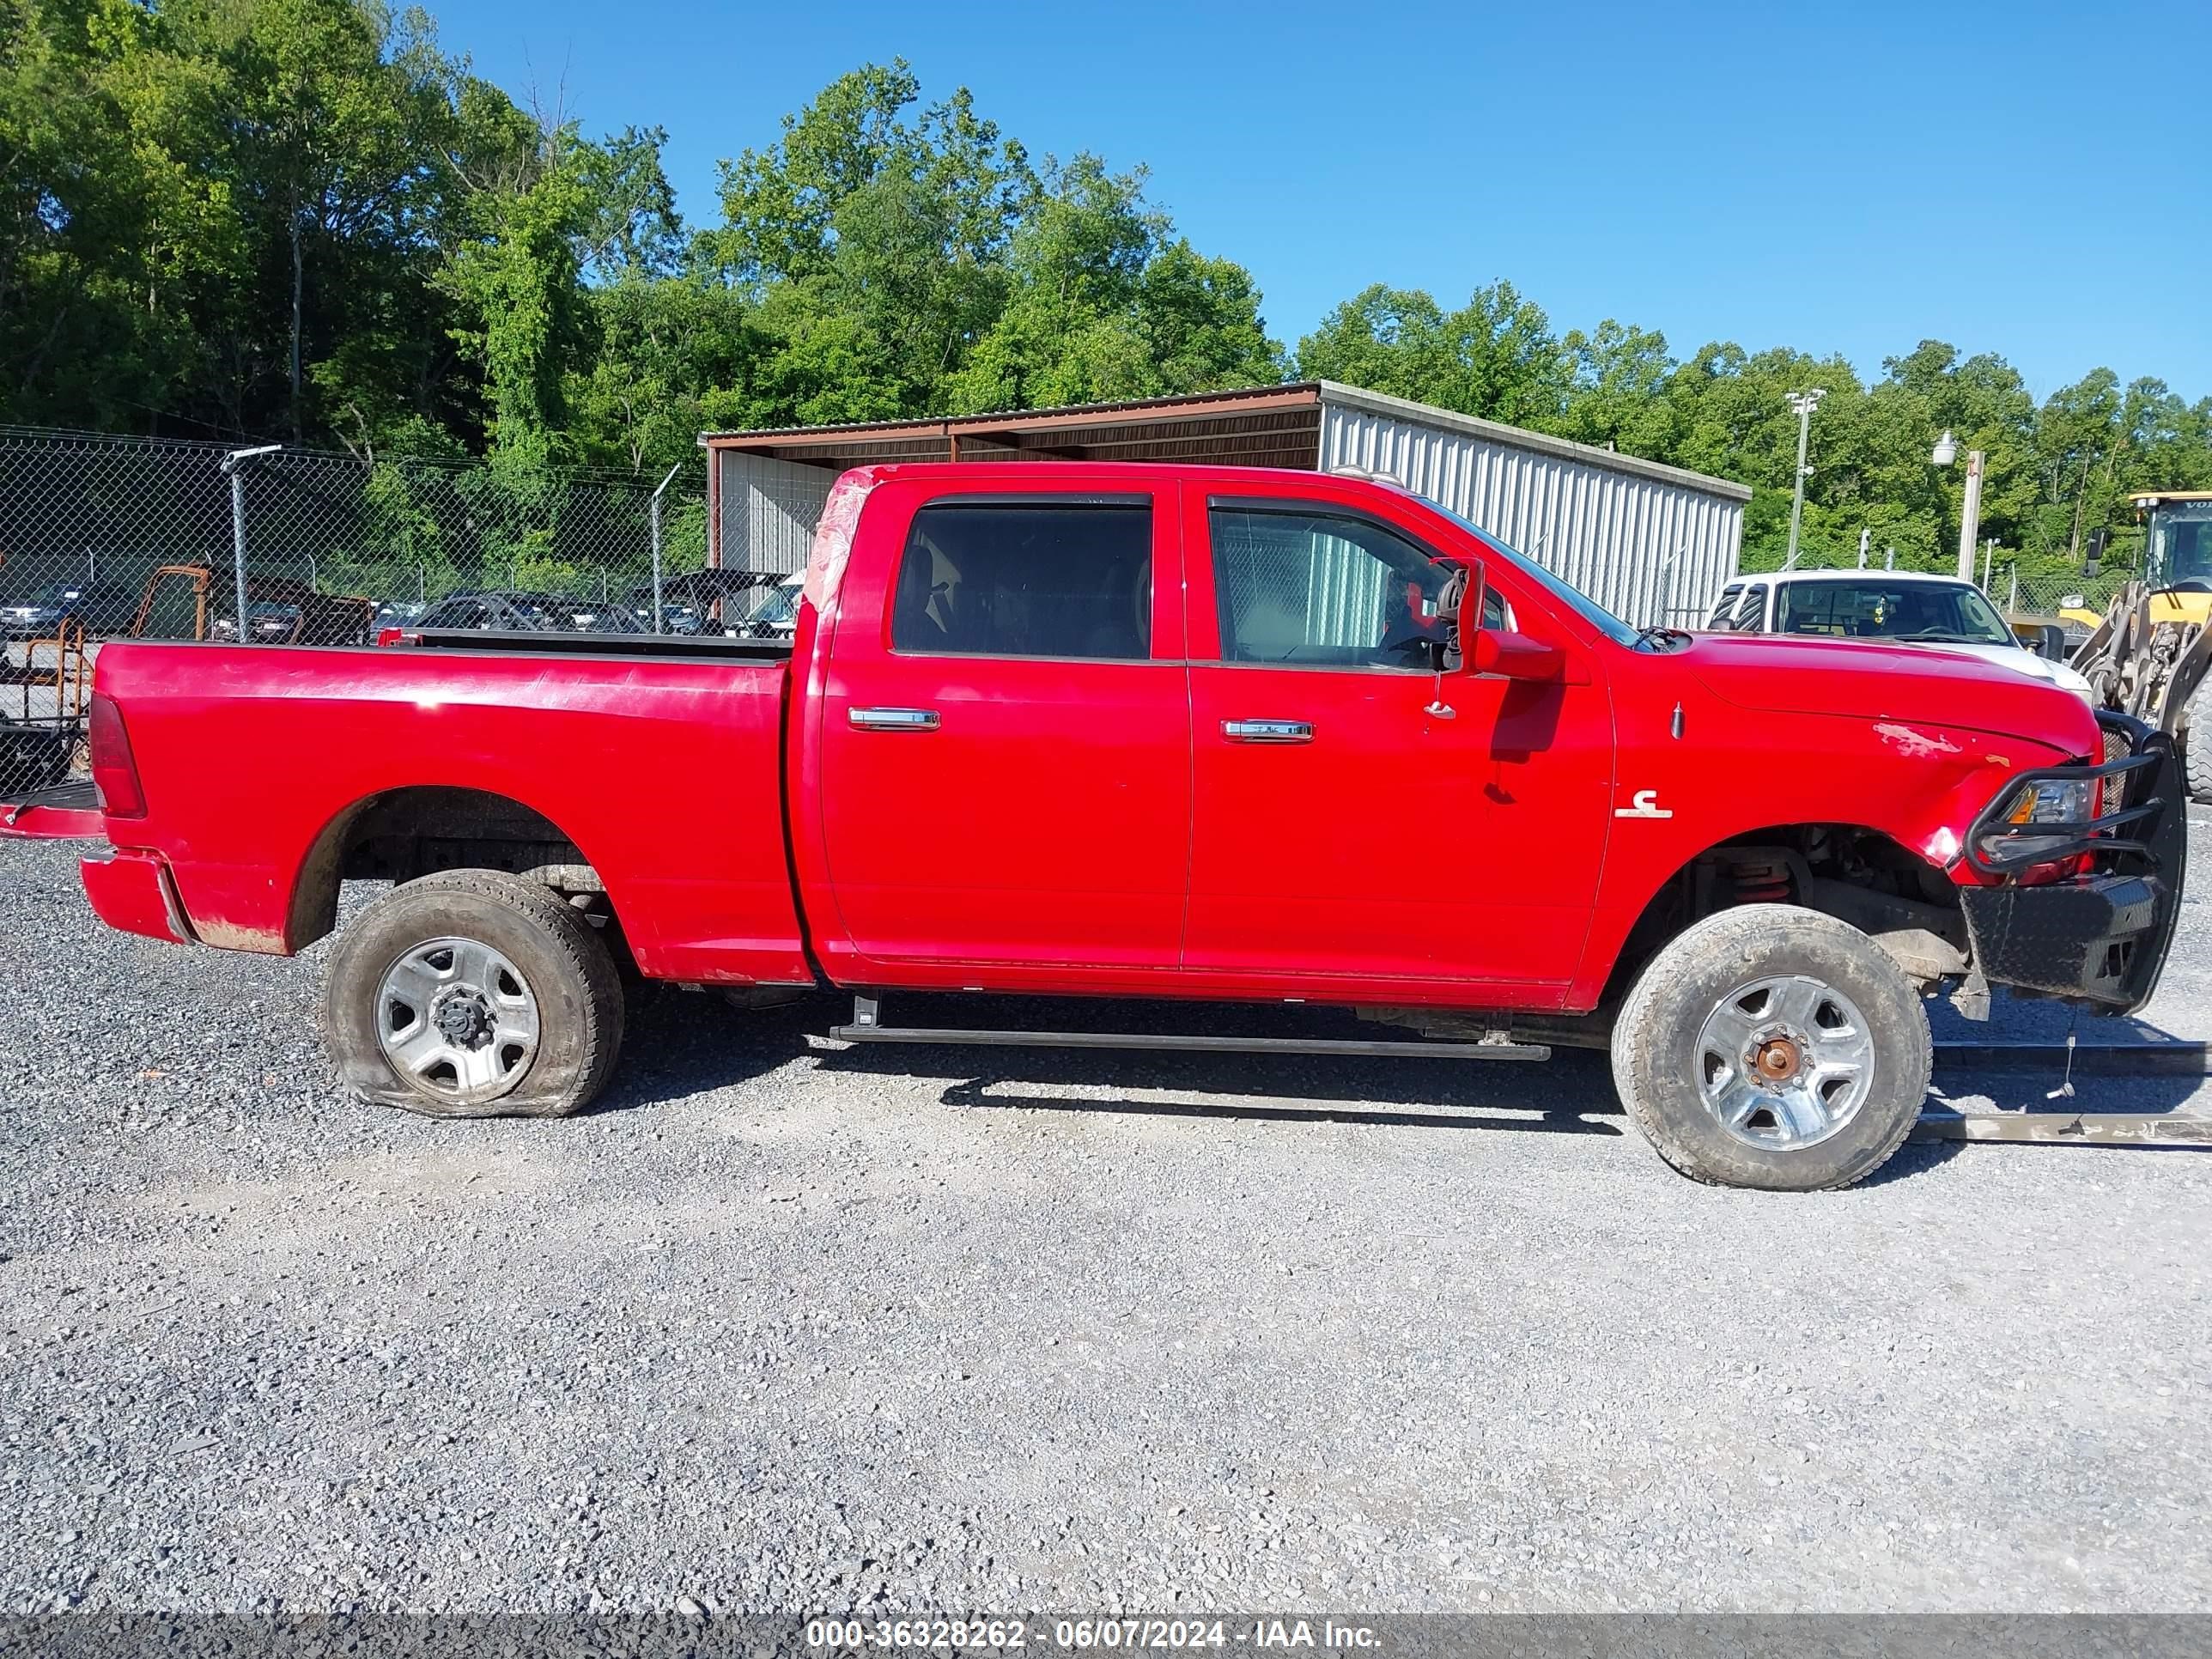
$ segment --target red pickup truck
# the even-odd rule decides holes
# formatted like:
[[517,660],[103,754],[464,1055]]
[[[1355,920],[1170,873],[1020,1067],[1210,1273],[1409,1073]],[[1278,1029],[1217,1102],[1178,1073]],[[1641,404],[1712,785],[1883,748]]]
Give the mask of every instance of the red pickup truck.
[[343,1079],[367,1099],[441,1115],[574,1113],[605,1083],[623,1037],[624,972],[768,998],[828,984],[857,994],[850,1038],[1054,1042],[1056,1033],[907,1030],[883,1022],[878,999],[906,990],[1335,1005],[1406,1028],[1376,1042],[1072,1035],[1067,1041],[1537,1058],[1552,1042],[1607,1046],[1626,1106],[1668,1162],[1699,1180],[1783,1189],[1844,1186],[1879,1166],[1916,1120],[1931,1065],[1924,996],[1946,988],[1972,1013],[1999,983],[2118,1013],[2149,998],[2176,922],[2185,830],[2171,744],[2067,692],[1939,652],[1632,629],[1474,526],[1389,483],[1302,472],[1039,462],[857,469],[830,496],[790,642],[415,632],[355,650],[117,642],[100,657],[88,741],[100,816],[46,815],[112,843],[82,866],[93,908],[111,925],[161,939],[290,954],[332,930],[343,878],[391,880],[330,952],[325,1026]]

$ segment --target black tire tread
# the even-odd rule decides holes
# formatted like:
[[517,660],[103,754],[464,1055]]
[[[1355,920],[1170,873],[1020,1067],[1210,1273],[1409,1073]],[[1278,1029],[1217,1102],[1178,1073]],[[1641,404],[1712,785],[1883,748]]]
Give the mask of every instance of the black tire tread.
[[2194,803],[2212,804],[2212,692],[2194,699],[2188,712],[2190,719],[2180,738],[2187,793]]
[[[388,1091],[363,1089],[340,1065],[341,1082],[366,1103],[397,1106],[425,1115],[444,1117],[501,1115],[566,1116],[582,1109],[604,1089],[617,1062],[624,1034],[625,998],[621,976],[611,953],[586,916],[553,890],[538,884],[501,872],[477,869],[440,871],[398,885],[372,903],[346,930],[356,937],[364,924],[398,906],[412,909],[447,894],[500,904],[534,926],[583,988],[586,1012],[581,1032],[583,1052],[577,1079],[571,1086],[550,1095],[531,1092],[527,1079],[515,1093],[488,1103],[453,1106],[399,1087]],[[355,970],[354,957],[343,936],[331,957],[325,983],[324,1017],[326,1033],[337,1031],[341,998],[359,994],[359,987],[338,982]]]
[[[1640,973],[1615,1022],[1612,1059],[1616,1090],[1633,1124],[1664,1160],[1682,1176],[1707,1185],[1727,1186],[1740,1184],[1707,1165],[1653,1107],[1652,1091],[1659,1060],[1652,1050],[1656,1023],[1651,1016],[1654,1005],[1695,962],[1743,953],[1753,946],[1790,937],[1821,937],[1880,951],[1881,948],[1850,925],[1820,912],[1784,904],[1754,904],[1719,911],[1691,925],[1660,950]],[[1819,1190],[1841,1190],[1868,1178],[1893,1156],[1911,1132],[1917,1115],[1906,1114],[1895,1124],[1869,1163]],[[1918,1096],[1924,1097],[1933,1062],[1932,1035],[1923,1013],[1919,1021]]]

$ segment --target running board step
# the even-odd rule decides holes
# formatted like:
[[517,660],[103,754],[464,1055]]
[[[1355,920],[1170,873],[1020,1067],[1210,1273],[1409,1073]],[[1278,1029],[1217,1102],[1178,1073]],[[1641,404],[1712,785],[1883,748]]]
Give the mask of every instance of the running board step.
[[1471,1042],[1420,1041],[1346,1040],[944,1028],[892,1028],[875,1024],[876,1008],[872,1000],[856,999],[854,1023],[832,1027],[830,1037],[855,1043],[941,1044],[1043,1048],[1466,1060],[1540,1061],[1551,1058],[1550,1047],[1504,1041]]

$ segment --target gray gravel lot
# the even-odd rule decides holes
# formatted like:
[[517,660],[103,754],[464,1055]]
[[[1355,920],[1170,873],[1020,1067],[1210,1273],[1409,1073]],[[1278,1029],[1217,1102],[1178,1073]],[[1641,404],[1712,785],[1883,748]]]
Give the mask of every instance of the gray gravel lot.
[[[191,952],[106,933],[88,913],[64,848],[0,844],[0,1595],[18,1611],[81,1605],[184,1609],[732,1607],[2019,1609],[2212,1609],[2212,1152],[1916,1145],[1863,1189],[1805,1199],[1710,1190],[1674,1177],[1625,1127],[1596,1057],[1569,1054],[1549,1068],[946,1050],[836,1052],[806,1037],[835,1008],[748,1016],[672,991],[648,1006],[611,1098],[574,1121],[440,1123],[353,1106],[329,1087],[310,1012],[319,964]],[[2212,1036],[2212,908],[2199,896],[2151,1024]],[[2195,1079],[2096,1077],[2079,1085],[2087,1108],[2212,1110]],[[1941,1079],[1969,1108],[2037,1102],[2056,1078]],[[2198,823],[2196,891],[2212,896],[2212,822]],[[2021,1009],[2000,1029],[2045,1035],[2052,1011]]]

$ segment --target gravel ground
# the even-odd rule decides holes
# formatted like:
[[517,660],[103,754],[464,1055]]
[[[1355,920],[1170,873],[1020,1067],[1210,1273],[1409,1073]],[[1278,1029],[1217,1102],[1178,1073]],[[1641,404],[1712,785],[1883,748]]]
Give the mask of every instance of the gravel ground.
[[[438,1123],[350,1105],[329,1087],[309,1012],[321,951],[296,963],[186,951],[105,932],[85,908],[64,848],[0,845],[0,1594],[7,1607],[249,1610],[941,1607],[945,1608],[2211,1609],[2212,1155],[2184,1150],[1912,1146],[1863,1188],[1802,1200],[1702,1188],[1672,1176],[1625,1127],[1595,1057],[1568,1054],[1550,1068],[961,1051],[836,1050],[807,1037],[834,1009],[747,1016],[672,991],[648,1006],[611,1097],[568,1123]],[[2212,915],[2198,898],[2152,1024],[2212,1036]],[[2196,1079],[2093,1078],[2079,1085],[2088,1108],[2212,1109]],[[1967,1107],[2039,1101],[2041,1078],[1941,1079]],[[2212,896],[2211,820],[2198,825],[2196,891]],[[2002,1030],[2037,1035],[2049,1010],[2021,1010]]]

